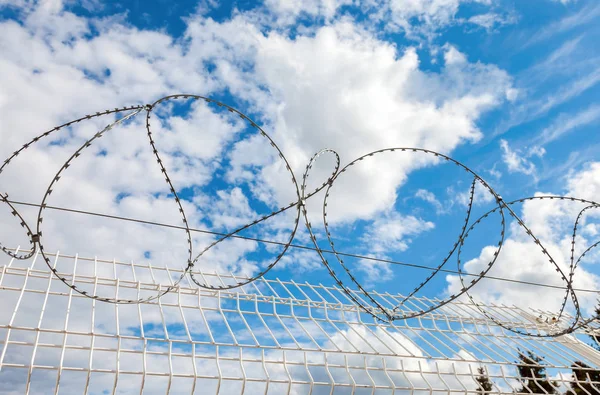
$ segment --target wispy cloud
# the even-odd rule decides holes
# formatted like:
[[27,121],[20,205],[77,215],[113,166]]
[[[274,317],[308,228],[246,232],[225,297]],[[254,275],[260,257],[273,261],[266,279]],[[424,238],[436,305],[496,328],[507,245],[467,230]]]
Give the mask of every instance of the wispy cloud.
[[584,126],[591,124],[600,119],[600,105],[596,104],[574,114],[561,115],[549,126],[543,130],[538,139],[540,144],[546,144],[562,137],[566,134]]
[[[600,59],[592,50],[596,45],[590,33],[586,32],[575,36],[571,35],[566,39],[558,38],[552,41],[553,50],[547,53],[544,58],[518,73],[516,77],[515,87],[519,93],[507,118],[498,124],[493,136],[499,136],[517,126],[543,117],[560,106],[578,97],[598,85],[600,81],[600,69],[597,64]],[[521,49],[550,38],[561,33],[569,32],[580,26],[587,24],[600,17],[600,4],[584,6],[576,12],[548,25],[526,41]],[[557,40],[559,45],[553,44]]]
[[600,3],[594,3],[596,4],[586,6],[582,8],[576,13],[565,17],[555,22],[548,25],[535,34],[527,41],[523,45],[520,49],[524,49],[542,41],[546,40],[556,35],[570,31],[580,26],[582,26],[592,22],[600,16]]
[[[514,110],[509,119],[500,125],[494,134],[496,136],[503,134],[514,127],[537,119],[547,114],[555,108],[576,98],[585,92],[594,87],[600,82],[600,68],[598,68],[577,79],[568,81],[553,92],[546,94],[539,94],[535,97],[523,98],[520,105]],[[538,87],[531,87],[530,90],[535,91]]]
[[593,87],[600,82],[600,68],[597,68],[591,73],[564,86],[554,94],[545,99],[542,99],[531,104],[530,107],[534,108],[536,107],[539,109],[533,114],[538,115],[545,113],[558,105],[578,96],[589,89]]
[[557,66],[563,65],[565,66],[573,61],[572,55],[581,47],[581,42],[585,35],[581,35],[579,36],[564,42],[547,56],[543,61],[535,64],[523,72],[521,74],[522,78],[531,79],[538,81],[545,81],[549,76],[565,71]]

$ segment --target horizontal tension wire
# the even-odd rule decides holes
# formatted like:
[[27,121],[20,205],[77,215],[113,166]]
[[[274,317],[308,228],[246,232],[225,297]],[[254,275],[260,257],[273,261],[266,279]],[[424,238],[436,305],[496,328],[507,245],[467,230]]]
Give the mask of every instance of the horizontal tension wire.
[[[46,205],[45,208],[54,210],[94,216],[156,226],[182,230],[186,229],[185,227],[157,222],[93,212],[54,206]],[[409,267],[433,271],[438,269],[429,266],[403,262],[344,252],[336,251],[338,255],[360,259]],[[487,276],[484,278],[494,280],[557,289],[568,289],[565,287],[556,285],[539,283],[494,276]],[[229,237],[275,245],[285,246],[287,243],[238,235],[236,234]],[[334,252],[330,250],[322,249],[317,250],[316,248],[292,243],[288,246],[295,248],[333,254]],[[220,236],[225,236],[228,234],[202,229],[189,227],[189,231]],[[35,207],[41,206],[33,203],[8,200],[12,204]],[[600,293],[600,290],[573,288],[574,291]],[[442,268],[437,271],[452,274],[460,274],[456,271]],[[474,277],[478,277],[478,275],[463,272],[462,275]]]

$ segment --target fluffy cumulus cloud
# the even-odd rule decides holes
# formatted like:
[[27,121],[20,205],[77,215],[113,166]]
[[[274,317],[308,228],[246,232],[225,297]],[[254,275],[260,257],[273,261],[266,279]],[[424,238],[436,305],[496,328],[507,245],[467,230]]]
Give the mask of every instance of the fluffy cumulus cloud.
[[[294,169],[301,169],[313,153],[322,148],[334,148],[345,163],[363,154],[383,147],[406,146],[425,146],[441,152],[449,152],[461,143],[477,140],[481,135],[475,123],[482,112],[501,102],[510,86],[510,79],[504,72],[492,66],[468,63],[452,46],[447,50],[451,54],[443,71],[437,75],[420,71],[418,57],[412,47],[400,52],[394,46],[374,39],[370,34],[348,23],[341,23],[335,26],[323,28],[313,37],[300,37],[293,40],[275,33],[257,37],[258,44],[253,43],[256,60],[253,78],[227,64],[226,69],[230,83],[239,95],[262,105],[266,120]],[[395,199],[395,190],[410,170],[431,162],[426,159],[412,161],[400,155],[388,155],[383,161],[380,156],[352,169],[353,181],[341,177],[335,187],[335,196],[344,196],[344,201],[332,205],[337,211],[331,213],[333,218],[346,219],[353,215],[365,219],[390,205]],[[317,167],[315,178],[324,180],[331,170]],[[263,85],[269,87],[268,94],[257,88]],[[229,34],[229,30],[223,31],[220,25],[220,34]],[[379,177],[370,177],[376,169]],[[263,82],[258,87],[253,80]],[[354,191],[356,185],[363,187]]]
[[[101,109],[149,102],[170,92],[195,92],[205,94],[229,92],[253,114],[283,151],[298,177],[312,154],[325,147],[337,149],[344,162],[377,148],[396,146],[424,146],[447,154],[459,145],[477,140],[482,136],[476,125],[481,114],[504,101],[511,88],[511,78],[496,66],[470,62],[458,49],[448,45],[444,51],[444,65],[439,72],[425,72],[419,68],[419,57],[413,47],[400,48],[379,39],[356,24],[343,20],[291,38],[277,29],[269,30],[244,12],[220,23],[201,16],[190,17],[183,38],[176,39],[163,32],[136,29],[116,17],[89,20],[53,6],[25,6],[22,25],[8,19],[0,24],[2,55],[0,62],[2,156],[6,156],[29,139],[54,125]],[[156,138],[176,189],[197,191],[195,199],[183,202],[192,225],[231,228],[256,214],[256,204],[275,208],[296,199],[289,173],[272,148],[260,137],[235,140],[241,126],[215,109],[196,104],[183,116],[168,106],[152,120]],[[176,205],[169,202],[168,191],[145,137],[143,114],[97,141],[65,174],[49,203],[171,223],[179,220]],[[55,215],[45,226],[52,238],[52,248],[67,248],[89,253],[128,251],[127,259],[158,259],[170,256],[169,261],[185,262],[185,234],[142,227],[119,227]],[[333,190],[331,221],[347,222],[357,218],[370,219],[393,206],[397,190],[411,170],[434,162],[428,158],[412,160],[400,155],[373,158],[351,169],[353,177],[340,177]],[[3,189],[16,199],[38,202],[52,177],[75,149],[114,117],[80,124],[25,151],[2,174]],[[331,173],[331,163],[323,161],[318,163],[310,179],[322,182]],[[212,197],[202,193],[218,171],[224,183]],[[194,241],[200,247],[214,239],[199,234]],[[272,222],[269,235],[277,238],[282,226]],[[179,253],[169,256],[167,245],[176,246]],[[33,224],[36,212],[24,210]],[[240,254],[248,253],[248,248],[240,248]]]
[[[513,207],[563,272],[568,276],[571,259],[571,245],[575,221],[579,213],[589,204],[547,199],[530,201]],[[489,275],[523,281],[561,286],[566,285],[547,256],[543,255],[541,249],[523,229],[513,222],[510,226],[507,238],[498,260]],[[553,312],[558,312],[565,294],[563,289],[537,287],[533,293],[530,285],[491,280],[484,280],[470,292],[478,301],[500,303]],[[592,163],[582,171],[571,175],[563,194],[596,201],[600,187],[600,163]],[[585,210],[579,222],[573,257],[576,262],[583,252],[598,240],[598,221],[600,217],[597,209]],[[600,286],[600,281],[593,266],[598,256],[596,251],[592,248],[574,269],[573,286],[578,289],[595,290]],[[477,273],[487,267],[487,263],[492,259],[495,247],[489,246],[482,249],[478,257],[465,263],[463,268],[470,273]],[[590,316],[598,300],[594,292],[576,292],[584,315]],[[449,283],[448,292],[453,293],[459,291],[461,287],[458,277],[452,275],[447,277]],[[573,305],[569,302],[567,306],[568,311],[573,312]],[[542,196],[551,194],[538,192],[535,196]]]

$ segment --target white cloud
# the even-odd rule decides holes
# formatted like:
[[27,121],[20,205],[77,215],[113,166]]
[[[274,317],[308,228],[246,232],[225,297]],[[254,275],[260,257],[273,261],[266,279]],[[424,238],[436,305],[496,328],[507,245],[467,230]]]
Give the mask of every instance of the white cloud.
[[25,7],[25,6],[27,2],[26,0],[0,0],[0,7],[10,7],[21,8]]
[[[389,253],[407,251],[412,238],[435,227],[434,223],[409,215],[402,215],[394,211],[382,213],[368,225],[361,239],[363,246],[367,248],[374,257],[381,258],[389,257]],[[373,261],[362,259],[356,265],[357,270],[365,275],[365,283],[368,288],[377,282],[390,280],[395,276],[388,263]]]
[[597,199],[600,193],[600,163],[596,162],[591,162],[584,170],[578,173],[571,173],[568,182],[568,192],[578,197],[591,200]]
[[[461,5],[471,2],[475,2],[485,6],[491,6],[490,0],[476,0],[472,1],[458,0],[390,0],[379,3],[380,5],[389,6],[389,12],[391,24],[391,28],[402,30],[409,36],[413,36],[424,35],[430,38],[437,33],[437,31],[450,25],[463,23],[464,21],[456,17]],[[493,13],[474,16],[475,20],[470,22],[482,24],[484,19],[489,19]],[[499,20],[499,16],[494,16],[494,20]]]
[[316,257],[314,251],[301,250],[297,249],[290,249],[277,265],[274,269],[279,270],[288,270],[296,275],[317,270],[324,270],[325,268],[320,259]]
[[210,207],[212,223],[218,229],[224,228],[227,229],[234,229],[251,222],[257,217],[257,213],[252,210],[247,197],[239,187],[236,187],[229,192],[221,190],[217,192],[219,199]]
[[368,290],[373,289],[376,285],[394,279],[394,273],[389,263],[381,262],[365,259],[361,259],[356,262],[355,267],[356,272],[362,274],[365,283],[361,285]]
[[468,18],[468,22],[482,27],[487,30],[490,31],[497,27],[509,24],[515,23],[516,17],[509,15],[504,15],[494,12],[487,12],[489,13],[479,14]]
[[363,239],[372,249],[375,253],[384,253],[391,250],[405,251],[408,247],[409,240],[405,240],[407,236],[413,236],[434,228],[434,223],[420,219],[413,216],[403,216],[395,212],[389,213],[385,213],[374,220],[372,224],[369,226]]
[[[203,53],[207,59],[217,59],[216,72],[234,94],[248,101],[253,109],[261,110],[269,130],[298,174],[312,154],[325,147],[335,148],[341,155],[343,163],[367,151],[390,146],[424,146],[447,152],[460,143],[478,139],[480,135],[475,123],[480,114],[503,100],[510,86],[510,78],[502,71],[493,66],[455,61],[447,65],[440,74],[428,74],[419,71],[417,54],[411,47],[400,55],[394,46],[375,38],[369,33],[345,21],[319,29],[314,36],[298,36],[294,40],[275,32],[265,35],[239,16],[228,22],[219,25],[211,21],[193,21],[188,31],[189,53]],[[370,187],[361,188],[360,194],[345,193],[346,198],[339,217],[355,214],[362,218],[383,208],[394,200],[394,189],[404,178],[404,172],[397,170],[410,168],[403,159],[392,158],[389,165],[377,161],[377,166],[386,166],[375,180],[362,173],[358,182]],[[244,152],[238,147],[237,157],[252,161],[260,160],[255,154],[260,145],[247,146]],[[287,187],[284,191],[274,188],[278,202],[287,202],[294,198]],[[281,184],[287,175],[270,172],[270,179],[264,180],[266,185]],[[463,57],[454,47],[447,47],[452,59]],[[351,191],[339,190],[343,182],[338,181],[334,189],[342,193]],[[358,204],[362,199],[370,201],[369,205]],[[323,169],[321,173],[325,178],[330,169]],[[392,172],[392,164],[398,165]]]
[[[532,70],[536,70],[534,74],[538,74],[546,75],[558,71],[554,69],[560,64],[559,62],[567,60],[576,50],[580,46],[583,36],[579,36],[575,38],[564,42],[556,49],[549,54],[546,59],[536,65],[532,66]],[[532,75],[532,77],[536,77]]]
[[502,173],[498,170],[496,168],[496,164],[494,164],[494,165],[489,171],[488,169],[489,174],[496,178],[496,179],[500,179],[502,175]]
[[[347,24],[324,28],[312,39],[300,38],[294,41],[272,34],[260,46],[257,59],[258,79],[265,81],[273,95],[263,98],[262,103],[271,102],[268,114],[278,138],[294,169],[300,169],[312,154],[325,147],[333,148],[340,153],[343,163],[367,152],[383,147],[404,146],[424,146],[446,153],[461,142],[477,140],[480,134],[474,123],[480,113],[500,102],[509,83],[506,75],[493,67],[462,62],[450,62],[440,75],[422,73],[418,68],[418,59],[412,48],[399,56],[394,48]],[[333,204],[337,211],[332,213],[332,218],[346,218],[351,215],[365,217],[382,209],[394,201],[395,188],[403,181],[407,170],[428,162],[424,161],[410,162],[399,155],[382,155],[351,169],[355,179],[350,183],[341,176],[333,189],[335,196],[344,195],[344,202]],[[454,48],[449,48],[453,58],[461,57]],[[362,185],[361,190],[350,190],[356,185]],[[377,171],[378,177],[369,177]]]
[[[316,32],[315,26],[322,24],[334,24],[343,21],[349,21],[370,31],[403,32],[408,39],[418,41],[434,39],[440,31],[453,25],[473,24],[481,26],[489,30],[494,27],[514,22],[514,17],[494,12],[495,4],[489,0],[369,0],[365,1],[345,0],[310,0],[299,2],[287,0],[266,0],[264,5],[260,5],[244,15],[254,23],[268,30],[274,29],[282,31],[292,29],[302,33]],[[489,11],[473,16],[467,20],[456,16],[462,6],[470,3],[478,3],[481,8]],[[316,25],[310,24],[317,21]]]
[[437,24],[444,25],[450,23],[458,11],[461,1],[459,0],[418,0],[414,1],[406,0],[391,0],[390,7],[393,21],[407,30],[410,30],[411,25],[410,20],[416,18],[427,24]]
[[339,8],[345,5],[351,5],[353,0],[313,0],[298,2],[290,0],[266,0],[265,5],[267,9],[288,23],[292,23],[304,13],[313,17],[322,16],[327,19],[333,18],[337,13]]
[[446,65],[459,64],[465,64],[467,61],[466,56],[454,47],[450,45],[446,45],[446,50],[443,55],[444,55],[444,60],[446,64]]
[[[494,197],[487,188],[483,186],[480,182],[476,182],[474,191],[472,199],[472,204],[476,206],[485,204],[494,201]],[[469,205],[471,197],[471,192],[470,188],[461,192],[457,192],[453,187],[449,187],[446,191],[452,205],[455,204],[459,204],[464,207],[470,206]]]
[[509,172],[514,172],[521,173],[532,176],[537,179],[535,164],[528,159],[535,156],[541,158],[545,154],[545,150],[543,147],[535,146],[530,148],[526,153],[519,149],[515,150],[511,149],[507,141],[503,139],[500,142],[500,146],[503,152],[503,160],[507,167]]

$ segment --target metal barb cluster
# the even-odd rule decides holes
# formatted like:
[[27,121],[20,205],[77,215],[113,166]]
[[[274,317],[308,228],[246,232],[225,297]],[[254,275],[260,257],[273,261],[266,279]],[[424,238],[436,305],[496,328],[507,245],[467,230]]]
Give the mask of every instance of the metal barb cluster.
[[[62,166],[50,183],[39,206],[36,231],[32,230],[6,194],[0,193],[0,201],[7,205],[25,230],[30,242],[30,249],[25,253],[17,253],[0,243],[0,249],[13,258],[23,260],[31,258],[38,249],[54,275],[73,290],[89,298],[110,303],[145,303],[156,299],[176,288],[187,273],[198,287],[215,290],[233,289],[257,280],[263,276],[280,261],[291,245],[298,229],[301,215],[316,251],[330,274],[352,301],[377,320],[388,322],[418,317],[434,311],[464,294],[487,318],[506,329],[520,334],[539,337],[555,337],[570,333],[585,326],[598,317],[583,318],[573,284],[574,272],[583,257],[600,244],[600,240],[590,246],[575,260],[575,248],[578,226],[585,213],[589,210],[600,207],[600,203],[580,198],[565,196],[541,196],[529,197],[507,202],[481,177],[465,165],[443,154],[422,148],[387,148],[368,153],[341,167],[339,155],[332,149],[323,149],[311,158],[299,184],[287,160],[277,145],[265,131],[247,116],[236,109],[218,101],[200,95],[181,94],[164,97],[151,104],[119,108],[84,116],[56,127],[36,137],[17,150],[1,164],[0,175],[9,163],[26,149],[43,138],[75,123],[110,114],[129,112],[94,135],[81,146]],[[146,112],[146,129],[150,146],[181,215],[187,238],[188,256],[185,271],[172,285],[152,296],[136,300],[101,297],[78,288],[76,284],[67,280],[52,266],[44,248],[43,225],[43,215],[48,206],[47,201],[63,174],[84,151],[114,127],[144,111]],[[337,251],[329,228],[327,202],[338,176],[368,157],[392,152],[401,153],[409,152],[430,156],[453,164],[466,171],[473,179],[471,185],[465,219],[458,239],[440,264],[432,270],[431,274],[393,308],[386,307],[364,288],[344,262],[342,254]],[[150,121],[153,110],[159,104],[178,99],[202,100],[226,109],[248,123],[273,147],[284,162],[295,188],[297,200],[218,238],[194,257],[190,227],[183,207],[167,171],[152,133]],[[553,324],[543,332],[533,333],[508,326],[486,311],[472,296],[469,292],[490,270],[497,261],[504,244],[506,227],[505,214],[513,218],[533,240],[566,284],[566,290],[559,312],[548,323]],[[212,285],[198,280],[193,271],[194,266],[205,253],[218,244],[249,228],[290,209],[296,209],[294,224],[282,250],[268,266],[254,276],[230,285]],[[527,201],[544,199],[577,201],[588,205],[579,212],[573,228],[569,272],[565,273],[543,245],[510,206]],[[500,236],[492,256],[486,267],[469,282],[465,280],[461,266],[461,254],[465,241],[481,221],[496,213],[500,216]],[[456,253],[458,273],[462,286],[461,291],[417,312],[404,313],[402,307],[418,292],[437,275]],[[320,248],[307,214],[306,200],[325,189],[323,204],[323,223],[331,251],[343,270],[364,297],[357,296],[341,278]],[[312,191],[307,191],[307,182],[313,165],[322,155],[333,155],[335,162],[334,169],[325,182]],[[476,184],[483,186],[495,199],[496,207],[470,223]],[[574,304],[575,314],[569,325],[556,326],[564,312],[569,299]]]

